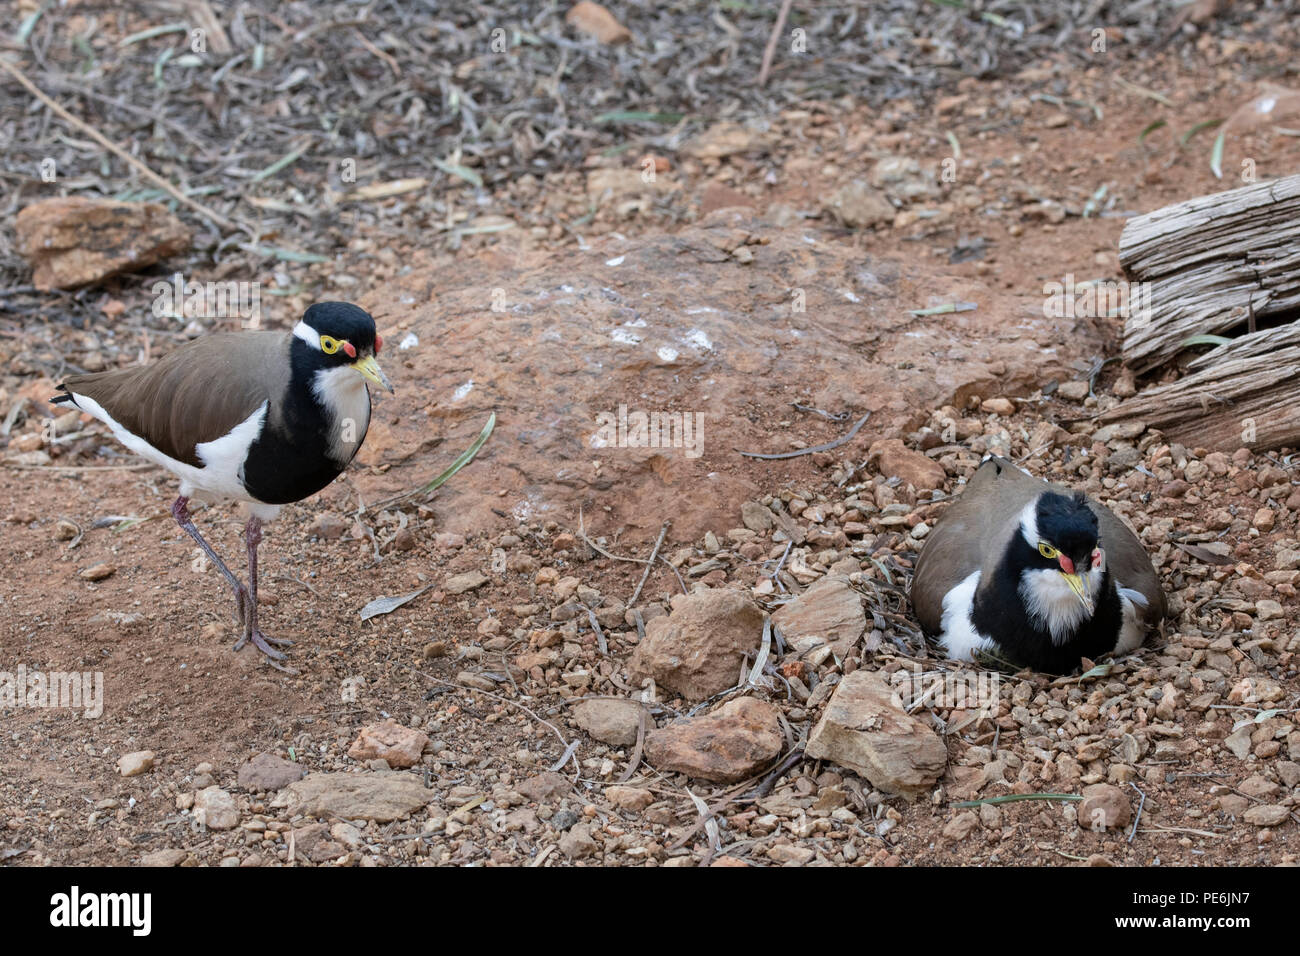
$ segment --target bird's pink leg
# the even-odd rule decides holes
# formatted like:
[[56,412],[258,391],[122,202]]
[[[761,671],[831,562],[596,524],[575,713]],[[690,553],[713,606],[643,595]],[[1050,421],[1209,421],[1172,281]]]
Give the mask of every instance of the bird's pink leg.
[[272,666],[289,673],[298,673],[293,669],[277,663],[286,659],[286,655],[270,645],[291,646],[294,642],[288,639],[268,637],[259,630],[257,622],[257,550],[262,538],[262,520],[253,515],[248,521],[245,530],[248,557],[249,585],[243,635],[234,650],[240,650],[249,640],[265,655]]
[[236,601],[236,617],[242,626],[246,623],[249,594],[245,587],[201,535],[193,523],[187,506],[189,499],[181,495],[172,506],[172,513],[179,526],[192,537],[229,583],[234,593]]

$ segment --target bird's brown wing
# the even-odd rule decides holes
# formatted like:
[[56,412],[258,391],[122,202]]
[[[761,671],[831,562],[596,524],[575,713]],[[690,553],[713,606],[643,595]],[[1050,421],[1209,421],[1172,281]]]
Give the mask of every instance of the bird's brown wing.
[[69,392],[93,399],[118,423],[173,459],[198,467],[204,466],[195,450],[196,445],[223,437],[289,385],[289,334],[281,332],[239,332],[211,334],[180,347],[152,365],[69,377],[60,386]]
[[975,570],[983,568],[987,578],[990,568],[986,566],[999,558],[1012,531],[1016,517],[1030,499],[1048,487],[1045,483],[1026,474],[1005,459],[991,458],[984,462],[968,482],[958,499],[946,509],[928,535],[913,576],[910,597],[918,618],[928,634],[940,631],[943,597]]

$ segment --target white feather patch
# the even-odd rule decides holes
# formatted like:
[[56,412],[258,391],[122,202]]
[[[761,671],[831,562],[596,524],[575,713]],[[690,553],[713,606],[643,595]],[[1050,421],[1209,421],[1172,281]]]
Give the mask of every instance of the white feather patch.
[[944,596],[942,604],[943,609],[939,638],[949,658],[955,660],[973,661],[975,652],[995,648],[995,642],[977,631],[971,619],[974,597],[982,572],[977,570],[970,574]]
[[320,335],[315,329],[300,320],[295,326],[293,330],[293,335],[302,340],[318,351],[322,351]]
[[1025,540],[1032,548],[1037,549],[1040,540],[1036,522],[1036,515],[1038,503],[1040,496],[1035,496],[1022,510],[1019,521],[1021,533]]
[[196,445],[195,453],[205,466],[197,467],[170,457],[121,425],[93,398],[70,391],[74,402],[79,408],[107,425],[117,440],[130,450],[170,471],[180,479],[180,495],[210,502],[233,500],[247,504],[250,512],[267,521],[277,516],[282,507],[258,502],[249,495],[243,485],[242,470],[249,448],[261,433],[269,406],[269,402],[263,402],[254,413],[221,438]]
[[[1066,581],[1062,572],[1056,569],[1028,569],[1022,572],[1019,591],[1028,616],[1036,626],[1048,630],[1054,644],[1060,645],[1070,638],[1088,617],[1088,611]],[[1095,601],[1100,597],[1100,588],[1104,570],[1100,566],[1083,575],[1088,591]]]
[[352,459],[366,433],[370,418],[370,401],[364,378],[350,364],[317,371],[312,382],[313,391],[319,401],[333,417],[331,437],[331,455],[337,462],[346,463]]

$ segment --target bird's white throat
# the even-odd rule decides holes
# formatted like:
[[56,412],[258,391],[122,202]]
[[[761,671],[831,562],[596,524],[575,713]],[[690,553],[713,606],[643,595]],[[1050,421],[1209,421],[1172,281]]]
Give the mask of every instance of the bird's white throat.
[[352,459],[367,431],[370,415],[370,401],[365,381],[357,371],[348,365],[316,371],[312,383],[312,390],[320,403],[332,417],[331,436],[331,458],[346,463]]
[[[1050,569],[1027,569],[1021,572],[1019,592],[1031,622],[1050,633],[1053,643],[1059,645],[1069,639],[1088,618],[1089,613],[1059,570]],[[1099,596],[1105,567],[1096,567],[1081,575],[1088,592],[1096,602]]]

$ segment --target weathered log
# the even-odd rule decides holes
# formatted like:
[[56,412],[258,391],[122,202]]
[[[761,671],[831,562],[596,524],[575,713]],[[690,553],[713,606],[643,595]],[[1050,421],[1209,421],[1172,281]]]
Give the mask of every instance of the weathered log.
[[1218,362],[1261,355],[1290,346],[1300,346],[1300,320],[1270,329],[1262,330],[1237,337],[1192,360],[1188,365],[1189,370],[1196,371],[1210,367]]
[[1149,308],[1137,310],[1126,317],[1123,347],[1124,362],[1139,373],[1151,370],[1177,356],[1190,336],[1225,332],[1246,323],[1252,311],[1257,322],[1300,310],[1300,174],[1188,200],[1130,220],[1120,238],[1119,260],[1130,280],[1149,284]]
[[1165,432],[1171,438],[1190,446],[1229,451],[1242,447],[1263,450],[1300,443],[1300,346],[1291,345],[1262,354],[1251,354],[1223,360],[1170,384],[1153,387],[1103,413],[1098,419],[1104,423],[1136,419]]

